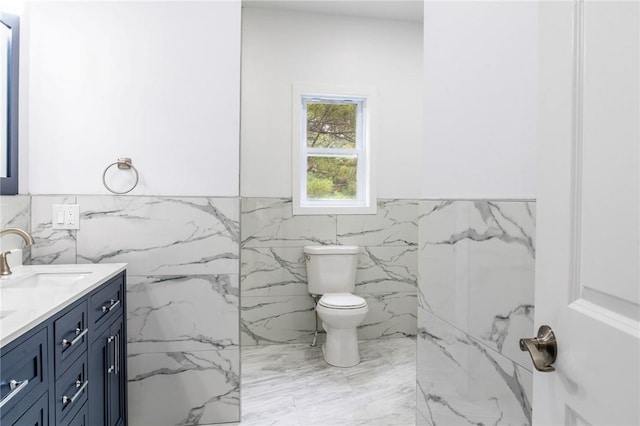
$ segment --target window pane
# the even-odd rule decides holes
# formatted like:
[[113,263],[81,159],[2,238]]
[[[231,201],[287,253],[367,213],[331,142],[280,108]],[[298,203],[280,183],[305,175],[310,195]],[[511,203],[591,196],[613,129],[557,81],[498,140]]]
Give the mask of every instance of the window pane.
[[321,103],[315,103],[309,102],[307,105],[307,147],[322,148],[344,148],[351,149],[355,148],[356,142],[357,105],[353,104]]
[[357,188],[356,183],[357,159],[354,155],[353,157],[308,157],[307,166],[307,199],[356,199]]

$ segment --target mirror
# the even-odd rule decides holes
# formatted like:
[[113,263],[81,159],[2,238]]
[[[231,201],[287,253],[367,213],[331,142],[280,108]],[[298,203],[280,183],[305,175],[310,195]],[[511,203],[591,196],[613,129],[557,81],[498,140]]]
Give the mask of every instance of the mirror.
[[0,13],[0,195],[13,195],[18,193],[18,83],[19,61],[19,17],[5,13]]

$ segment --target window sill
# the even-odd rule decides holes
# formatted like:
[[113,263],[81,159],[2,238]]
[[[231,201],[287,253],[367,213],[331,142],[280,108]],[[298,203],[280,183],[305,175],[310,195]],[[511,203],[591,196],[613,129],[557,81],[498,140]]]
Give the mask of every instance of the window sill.
[[363,206],[345,205],[341,206],[337,205],[331,206],[325,204],[316,206],[310,205],[297,205],[294,202],[293,209],[293,216],[300,215],[365,215],[370,214],[372,215],[377,213],[377,202],[370,206]]

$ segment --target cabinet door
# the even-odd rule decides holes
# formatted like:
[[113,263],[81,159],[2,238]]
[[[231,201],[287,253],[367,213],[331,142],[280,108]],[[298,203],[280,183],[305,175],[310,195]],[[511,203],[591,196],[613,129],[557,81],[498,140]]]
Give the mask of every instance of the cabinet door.
[[[45,393],[15,422],[7,421],[7,425],[16,426],[49,426],[48,411],[48,393]],[[4,418],[1,425],[5,425],[5,419]]]
[[108,395],[106,378],[108,374],[107,370],[110,369],[114,342],[110,339],[109,328],[103,330],[100,334],[94,337],[89,350],[89,424],[97,426],[107,426],[106,400]]
[[89,407],[89,418],[91,426],[116,426],[125,425],[126,370],[124,366],[125,359],[124,321],[123,316],[119,316],[109,327],[104,329],[92,342],[89,355],[89,386],[90,390]]
[[126,361],[125,356],[124,325],[124,319],[122,316],[109,327],[110,335],[114,338],[113,369],[108,375],[108,401],[107,405],[108,409],[108,426],[119,426],[124,424],[125,391],[126,381],[124,365]]
[[91,423],[89,423],[88,418],[87,412],[88,412],[87,404],[84,404],[77,414],[67,423],[67,422],[60,424],[60,426],[91,426]]

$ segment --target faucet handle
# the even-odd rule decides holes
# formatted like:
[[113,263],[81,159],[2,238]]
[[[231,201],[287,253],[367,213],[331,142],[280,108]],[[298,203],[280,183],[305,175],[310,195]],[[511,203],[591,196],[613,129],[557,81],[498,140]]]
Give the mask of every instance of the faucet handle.
[[8,251],[0,253],[0,276],[4,276],[9,275],[11,274],[11,270],[8,264],[7,260],[7,256],[11,254],[11,251]]

